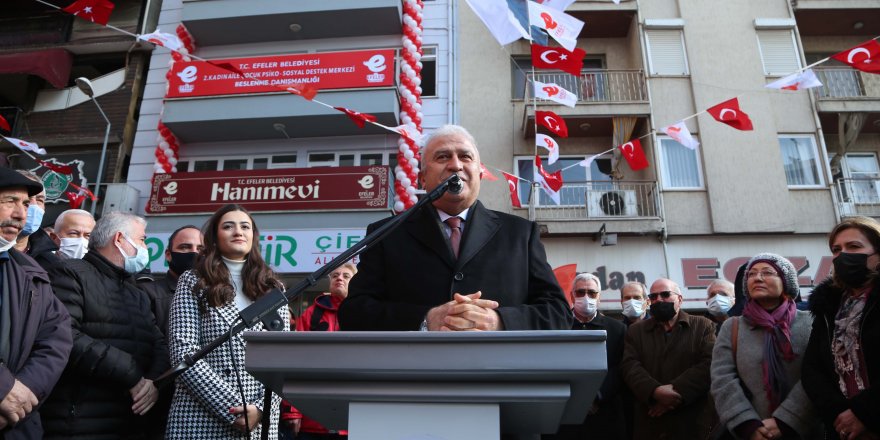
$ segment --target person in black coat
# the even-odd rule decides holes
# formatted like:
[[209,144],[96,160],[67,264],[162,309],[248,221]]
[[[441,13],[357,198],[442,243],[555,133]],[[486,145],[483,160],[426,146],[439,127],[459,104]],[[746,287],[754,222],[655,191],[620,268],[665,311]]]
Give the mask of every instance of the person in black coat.
[[52,292],[46,272],[32,258],[12,248],[26,221],[29,197],[41,192],[43,188],[41,184],[33,181],[10,169],[0,167],[0,269],[0,362],[0,438],[8,440],[42,438],[43,431],[39,406],[45,401],[64,369],[72,344],[70,318],[64,307]]
[[[364,252],[359,264],[359,273],[351,280],[349,296],[339,309],[339,319],[342,330],[503,330],[570,329],[571,317],[568,305],[548,263],[537,225],[522,218],[486,209],[477,199],[481,177],[479,153],[472,136],[462,127],[446,125],[432,133],[422,155],[421,186],[430,192],[452,174],[456,174],[463,180],[460,194],[446,193],[432,204],[417,212],[376,246]],[[368,233],[380,226],[380,222],[368,226]]]
[[569,295],[573,305],[572,313],[574,318],[572,330],[602,330],[606,332],[606,341],[607,373],[592,406],[582,424],[578,425],[562,425],[556,435],[542,436],[546,440],[570,440],[593,439],[623,440],[627,433],[622,396],[623,384],[619,369],[620,362],[623,356],[624,340],[627,326],[622,322],[606,316],[598,311],[600,300],[601,284],[598,278],[590,273],[579,273],[575,278]]
[[802,365],[802,384],[823,420],[827,438],[870,440],[880,438],[880,333],[880,241],[880,223],[868,217],[847,218],[836,226],[829,235],[829,242],[834,268],[833,276],[816,287],[809,298],[809,308],[814,317],[812,331]]
[[137,287],[132,276],[144,268],[148,261],[144,219],[131,214],[113,211],[101,218],[91,235],[89,252],[80,260],[70,259],[50,273],[55,292],[67,308],[72,320],[74,346],[65,372],[44,406],[43,413],[46,438],[76,438],[89,439],[138,438],[145,432],[141,417],[153,407],[159,394],[151,381],[169,367],[165,344],[151,312],[147,295]]

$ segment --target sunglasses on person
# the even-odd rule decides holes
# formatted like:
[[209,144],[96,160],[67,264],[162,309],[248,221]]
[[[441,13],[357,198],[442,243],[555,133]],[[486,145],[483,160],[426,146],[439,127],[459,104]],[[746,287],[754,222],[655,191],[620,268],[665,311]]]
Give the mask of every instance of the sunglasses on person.
[[660,297],[664,299],[668,299],[669,298],[673,295],[677,295],[679,293],[672,291],[662,291],[660,292],[652,293],[648,294],[648,296],[649,300],[654,301],[655,301]]
[[578,289],[574,291],[575,297],[580,298],[585,296],[588,295],[592,298],[595,298],[600,292],[596,290],[580,289]]

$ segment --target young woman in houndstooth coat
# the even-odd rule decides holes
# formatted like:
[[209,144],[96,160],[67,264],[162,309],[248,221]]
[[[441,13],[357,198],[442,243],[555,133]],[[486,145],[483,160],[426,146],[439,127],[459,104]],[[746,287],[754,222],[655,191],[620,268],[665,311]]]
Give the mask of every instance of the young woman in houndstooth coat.
[[[277,277],[264,261],[259,250],[259,233],[251,215],[239,205],[226,205],[217,211],[204,226],[205,250],[193,270],[185,272],[179,279],[170,314],[168,340],[172,365],[178,364],[184,357],[228,331],[242,310],[274,287],[283,287]],[[167,429],[167,439],[259,439],[263,406],[264,386],[245,371],[245,344],[242,335],[238,334],[202,359],[177,379]],[[280,397],[273,394],[271,412],[270,439],[277,439]],[[289,330],[287,306],[277,310],[284,323],[284,330]],[[245,398],[244,403],[237,382],[236,373],[241,377]],[[258,324],[248,330],[263,330],[263,324]]]

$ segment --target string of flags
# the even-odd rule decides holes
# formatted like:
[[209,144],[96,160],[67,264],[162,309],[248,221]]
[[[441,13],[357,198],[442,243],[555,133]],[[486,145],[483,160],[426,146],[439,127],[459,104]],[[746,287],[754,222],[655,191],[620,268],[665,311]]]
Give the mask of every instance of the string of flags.
[[[502,46],[522,38],[532,41],[531,50],[533,67],[559,70],[579,77],[586,51],[575,46],[584,22],[564,12],[575,0],[549,0],[516,2],[504,0],[466,0],[470,7],[486,25]],[[768,84],[765,88],[791,91],[823,86],[811,68],[832,58],[866,73],[880,74],[880,44],[876,38],[836,54]],[[115,5],[110,0],[77,0],[63,9],[42,0],[36,1],[84,19],[179,53],[184,46],[176,35],[155,31],[149,34],[137,35],[107,24]],[[699,145],[683,122],[706,112],[719,122],[741,131],[753,131],[753,125],[747,113],[741,109],[737,96],[657,130],[668,135],[687,148],[696,149]],[[562,183],[561,171],[574,166],[589,167],[595,157],[618,148],[632,170],[640,170],[649,166],[639,139],[650,136],[652,132],[604,152],[589,157],[578,163],[552,173],[544,171],[537,153],[535,161],[536,170],[535,180],[558,205]],[[535,123],[564,138],[569,134],[563,118],[551,111],[538,111],[536,101],[540,98],[571,107],[577,104],[577,95],[556,83],[544,83],[532,79],[535,104]],[[286,84],[277,88],[345,114],[361,129],[368,123],[377,126],[417,143],[421,141],[421,135],[408,129],[406,125],[391,127],[378,123],[375,116],[344,107],[330,105],[315,99],[319,90],[308,84]],[[558,160],[559,145],[551,136],[536,134],[536,147],[547,149],[549,165]],[[511,204],[520,207],[517,189],[519,180],[528,181],[498,169],[506,179],[511,191]],[[25,152],[32,151],[42,155],[46,152],[35,143],[8,137],[0,136]],[[192,58],[203,61],[242,77],[247,77],[242,71],[229,63],[217,63],[188,54]],[[72,196],[81,200],[88,194],[86,189],[74,186],[81,190]],[[550,47],[542,36],[553,38],[561,47]],[[0,120],[0,128],[10,131],[5,120]],[[514,5],[519,5],[520,9],[514,11]],[[616,5],[620,0],[612,0]]]
[[[530,39],[532,68],[559,70],[579,78],[586,52],[576,47],[576,38],[585,23],[563,11],[573,2],[566,0],[524,1],[528,12],[528,23],[522,23],[517,14],[517,1],[499,0],[485,0],[481,2],[467,0],[470,7],[487,26],[494,37],[503,46],[521,38]],[[788,91],[805,90],[823,85],[811,68],[830,59],[835,59],[863,72],[880,74],[880,44],[876,38],[831,56],[770,83],[764,88]],[[548,165],[558,161],[559,145],[552,137],[537,132],[537,126],[542,126],[559,137],[566,138],[569,132],[563,118],[551,111],[537,110],[537,99],[543,99],[574,108],[577,102],[577,95],[558,84],[537,81],[532,74],[533,101],[536,129],[535,147],[547,150]],[[669,136],[688,149],[696,150],[700,144],[688,130],[685,121],[706,112],[719,122],[741,131],[751,131],[755,129],[749,116],[740,106],[739,97],[734,97],[657,130]],[[653,135],[653,131],[604,152],[590,156],[578,163],[563,168],[557,172],[578,166],[588,168],[596,157],[618,149],[632,170],[637,171],[649,166],[640,139]],[[549,179],[536,154],[535,165],[535,180],[558,206],[559,200],[557,182]],[[511,192],[511,202],[514,207],[520,207],[518,192],[518,180],[529,181],[505,173]],[[538,38],[533,38],[535,28],[542,29],[563,47],[552,47],[538,42]],[[571,32],[575,29],[579,30],[573,41]],[[525,27],[533,32],[524,32]],[[561,189],[561,176],[558,185]]]

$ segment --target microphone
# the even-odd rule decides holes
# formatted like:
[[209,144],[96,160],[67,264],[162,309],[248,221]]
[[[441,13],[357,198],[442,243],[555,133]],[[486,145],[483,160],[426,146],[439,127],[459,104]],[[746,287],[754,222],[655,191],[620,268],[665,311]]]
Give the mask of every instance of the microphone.
[[453,174],[448,180],[448,191],[452,194],[456,195],[461,193],[463,189],[463,184],[460,178],[457,174]]

